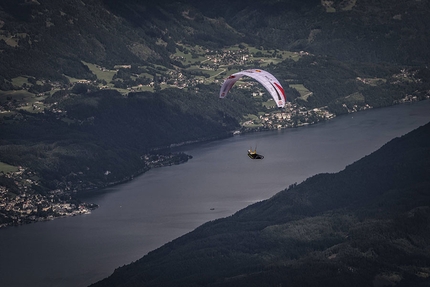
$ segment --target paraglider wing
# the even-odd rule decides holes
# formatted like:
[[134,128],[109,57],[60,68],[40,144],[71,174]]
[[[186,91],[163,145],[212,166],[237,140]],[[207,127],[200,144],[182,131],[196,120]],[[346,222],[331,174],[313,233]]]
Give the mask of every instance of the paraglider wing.
[[275,101],[276,105],[281,108],[285,106],[286,96],[283,88],[277,79],[273,75],[266,71],[258,69],[251,69],[249,70],[244,70],[233,74],[228,77],[223,84],[220,91],[220,98],[224,98],[232,87],[236,82],[238,80],[244,76],[250,77],[256,80],[263,85],[266,90],[268,91]]

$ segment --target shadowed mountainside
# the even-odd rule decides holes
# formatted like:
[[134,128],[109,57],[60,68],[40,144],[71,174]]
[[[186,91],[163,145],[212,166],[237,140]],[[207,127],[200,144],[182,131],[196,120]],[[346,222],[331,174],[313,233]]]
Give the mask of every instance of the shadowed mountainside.
[[269,199],[252,205],[229,217],[210,222],[150,253],[132,264],[119,268],[108,278],[93,285],[94,287],[107,286],[412,286],[428,286],[430,273],[430,228],[430,123],[402,137],[394,139],[375,152],[352,164],[339,173],[331,174],[320,174],[310,178],[298,185],[293,185]]
[[370,1],[365,0],[355,1],[322,1],[316,0],[262,1],[252,0],[245,3],[239,0],[221,1],[142,1],[130,0],[62,1],[42,0],[38,1],[4,0],[0,3],[0,70],[1,82],[22,75],[66,81],[65,76],[94,80],[94,76],[81,61],[93,63],[110,68],[117,64],[137,64],[154,63],[170,65],[170,56],[180,44],[200,45],[210,49],[218,49],[243,42],[256,47],[261,46],[285,50],[298,51],[303,50],[319,55],[328,55],[339,60],[363,62],[387,62],[405,65],[420,65],[428,62],[429,58],[429,1],[397,1],[395,6],[390,0]]

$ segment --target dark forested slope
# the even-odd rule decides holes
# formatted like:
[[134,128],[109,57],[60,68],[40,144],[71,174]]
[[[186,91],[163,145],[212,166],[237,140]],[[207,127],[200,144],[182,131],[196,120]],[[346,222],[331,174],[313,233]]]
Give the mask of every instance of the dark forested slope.
[[93,286],[342,286],[428,286],[430,261],[430,156],[430,123],[402,137],[394,139],[377,151],[352,164],[339,173],[317,175],[296,186],[292,186],[269,199],[250,206],[227,218],[210,222],[150,253],[136,262],[118,269],[109,277]]
[[74,95],[68,95],[58,101],[56,108],[63,110],[63,115],[50,111],[43,113],[34,113],[22,112],[21,118],[7,118],[2,124],[2,144],[0,148],[0,158],[5,162],[16,165],[23,165],[40,174],[41,186],[50,189],[71,187],[78,190],[103,187],[126,179],[147,169],[147,162],[141,158],[144,154],[169,153],[171,144],[192,141],[215,139],[229,136],[232,130],[238,128],[238,119],[245,109],[251,110],[255,107],[240,102],[241,96],[236,97],[240,101],[220,102],[218,98],[204,92],[204,86],[199,93],[188,94],[178,89],[166,89],[157,93],[144,92],[132,93],[125,97],[116,91],[97,91]]
[[[110,68],[118,64],[130,64],[141,65],[145,63],[162,63],[167,66],[171,65],[169,56],[175,49],[177,41],[220,48],[240,42],[241,36],[222,21],[212,22],[202,17],[200,11],[192,10],[191,17],[184,17],[182,13],[187,9],[187,4],[173,1],[124,1],[102,0],[80,1],[74,0],[62,1],[43,0],[39,1],[5,0],[0,2],[0,62],[0,76],[8,80],[21,75],[33,76],[44,79],[68,81],[64,76],[94,80],[95,77],[81,61],[93,63]],[[201,20],[196,20],[194,14],[199,15]]]
[[390,0],[372,1],[363,0],[351,1],[288,0],[278,1],[204,1],[184,0],[172,1],[102,0],[80,1],[74,0],[62,1],[44,0],[36,1],[14,0],[2,0],[0,4],[0,76],[8,80],[21,75],[25,75],[65,81],[64,75],[79,78],[94,79],[94,75],[80,62],[84,61],[108,67],[118,64],[142,64],[151,61],[171,65],[169,57],[179,43],[202,46],[211,49],[218,49],[242,42],[257,46],[263,46],[286,50],[298,51],[303,50],[320,55],[327,55],[342,60],[365,62],[388,62],[406,65],[420,65],[429,61],[430,21],[428,15],[430,8],[429,0],[415,1],[397,1],[394,6]]

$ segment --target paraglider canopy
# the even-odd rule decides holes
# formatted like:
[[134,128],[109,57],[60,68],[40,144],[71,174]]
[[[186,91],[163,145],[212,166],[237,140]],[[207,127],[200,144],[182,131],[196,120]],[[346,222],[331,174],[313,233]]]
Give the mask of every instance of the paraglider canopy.
[[258,69],[247,69],[233,74],[228,77],[224,82],[221,88],[220,93],[220,98],[224,98],[235,83],[238,80],[244,76],[250,77],[256,80],[263,85],[266,90],[270,93],[278,107],[282,108],[285,106],[286,98],[285,93],[283,88],[277,79],[273,75],[266,71]]

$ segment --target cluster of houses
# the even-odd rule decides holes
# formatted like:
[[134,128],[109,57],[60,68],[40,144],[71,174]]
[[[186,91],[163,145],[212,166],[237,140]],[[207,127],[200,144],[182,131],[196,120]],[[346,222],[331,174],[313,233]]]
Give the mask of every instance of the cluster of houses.
[[271,129],[278,129],[296,127],[308,125],[327,120],[334,118],[336,115],[328,111],[326,107],[318,108],[313,109],[309,110],[303,107],[300,107],[295,104],[287,103],[285,109],[264,114],[255,119],[246,121],[242,124],[244,128]]
[[34,192],[33,188],[39,184],[32,172],[21,167],[15,172],[8,172],[2,176],[13,180],[20,194],[15,194],[11,189],[5,186],[0,186],[0,213],[1,219],[0,224],[0,228],[12,225],[17,225],[39,221],[50,220],[56,217],[67,216],[71,216],[90,213],[90,210],[95,206],[86,204],[76,204],[68,202],[66,199],[71,197],[62,190],[53,190],[44,195],[40,194]]
[[249,49],[240,49],[238,50],[233,50],[211,51],[207,51],[207,60],[200,63],[200,68],[204,69],[215,70],[219,69],[221,65],[222,66],[239,66],[247,64],[250,59]]
[[[34,188],[40,184],[36,175],[32,172],[22,167],[18,167],[18,171],[3,173],[0,175],[14,182],[15,188],[8,187],[0,185],[0,228],[5,226],[18,225],[40,221],[51,220],[58,217],[74,216],[80,214],[87,214],[98,205],[87,203],[82,203],[72,199],[70,188],[50,190],[43,194],[34,192]],[[145,165],[149,168],[153,168],[177,164],[188,160],[191,156],[183,154],[168,154],[166,155],[143,155],[141,159],[145,161]],[[104,175],[109,175],[111,171],[106,171]]]
[[[238,50],[206,51],[206,60],[201,61],[198,66],[201,70],[201,76],[204,76],[204,70],[211,71],[218,71],[221,66],[225,66],[242,65],[246,64],[250,57],[248,49],[240,49]],[[181,70],[169,70],[164,76],[160,77],[160,85],[164,84],[176,87],[181,89],[194,86],[205,82],[204,77],[189,76],[185,75]],[[176,57],[177,60],[185,61],[185,58],[181,57]],[[148,86],[153,87],[158,83],[152,82]],[[226,71],[228,69],[221,69],[220,74]],[[135,88],[131,88],[139,91],[139,87]],[[218,82],[218,79],[213,81]]]

